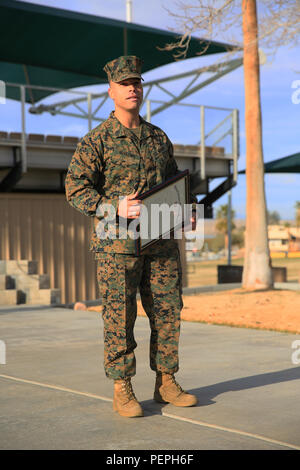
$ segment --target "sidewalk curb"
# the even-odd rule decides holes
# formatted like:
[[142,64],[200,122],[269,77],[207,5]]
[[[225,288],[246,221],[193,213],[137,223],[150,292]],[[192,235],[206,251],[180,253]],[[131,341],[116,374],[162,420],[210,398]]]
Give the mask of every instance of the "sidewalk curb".
[[[209,293],[220,292],[235,289],[241,288],[242,284],[240,283],[228,283],[224,284],[221,284],[202,286],[187,287],[183,288],[182,293],[185,296],[190,296],[195,295],[201,293]],[[61,304],[39,305],[20,304],[16,306],[10,306],[0,305],[0,309],[5,308],[11,307],[12,309],[16,307],[20,308],[24,307],[37,309],[40,308],[62,308],[73,309],[76,302],[68,304]],[[280,290],[287,290],[300,291],[300,283],[278,282],[274,282],[274,288]],[[102,305],[102,299],[98,297],[98,299],[86,301],[80,301],[87,307],[97,306]],[[141,294],[137,293],[137,299],[140,300],[140,295]]]

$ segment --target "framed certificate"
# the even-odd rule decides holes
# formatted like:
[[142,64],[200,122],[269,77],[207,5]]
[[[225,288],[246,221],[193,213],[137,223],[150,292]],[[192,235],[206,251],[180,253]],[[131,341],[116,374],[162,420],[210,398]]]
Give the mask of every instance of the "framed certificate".
[[190,193],[189,186],[189,169],[181,172],[164,182],[154,187],[142,194],[137,196],[142,202],[141,213],[139,219],[139,235],[135,241],[135,247],[136,255],[140,255],[148,246],[152,245],[161,239],[169,239],[174,232],[181,229],[187,221],[188,210],[186,210],[189,203],[189,197]]

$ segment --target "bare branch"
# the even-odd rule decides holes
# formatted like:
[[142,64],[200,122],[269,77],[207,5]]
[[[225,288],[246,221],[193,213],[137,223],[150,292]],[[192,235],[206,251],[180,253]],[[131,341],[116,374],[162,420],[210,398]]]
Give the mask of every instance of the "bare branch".
[[[200,55],[205,54],[209,45],[203,45],[208,41],[218,40],[229,44],[242,45],[242,13],[241,2],[237,0],[183,0],[175,2],[173,10],[165,9],[175,20],[182,33],[177,42],[166,44],[163,50],[173,51],[175,60],[186,58],[188,49],[190,45],[191,36],[199,37]],[[273,55],[280,46],[287,46],[294,47],[300,44],[300,0],[262,0],[258,1],[259,19],[258,41],[261,48],[262,46],[268,56]]]

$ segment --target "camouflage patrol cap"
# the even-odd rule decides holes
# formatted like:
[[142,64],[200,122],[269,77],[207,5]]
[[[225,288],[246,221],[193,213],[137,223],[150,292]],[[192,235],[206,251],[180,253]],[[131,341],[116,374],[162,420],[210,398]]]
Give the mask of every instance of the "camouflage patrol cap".
[[103,69],[107,73],[108,81],[119,82],[128,78],[139,78],[143,80],[141,76],[141,68],[143,61],[139,58],[135,56],[120,56],[120,57],[111,61],[107,63]]

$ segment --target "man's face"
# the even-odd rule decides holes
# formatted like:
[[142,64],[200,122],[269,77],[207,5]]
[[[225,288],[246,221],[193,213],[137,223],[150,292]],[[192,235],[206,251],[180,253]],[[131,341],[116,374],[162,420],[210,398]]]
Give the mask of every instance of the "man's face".
[[139,110],[142,103],[143,97],[143,88],[141,83],[141,79],[137,78],[129,78],[117,83],[111,81],[109,90],[108,88],[108,93],[110,97],[114,102],[116,107],[123,109],[121,110],[130,111]]

